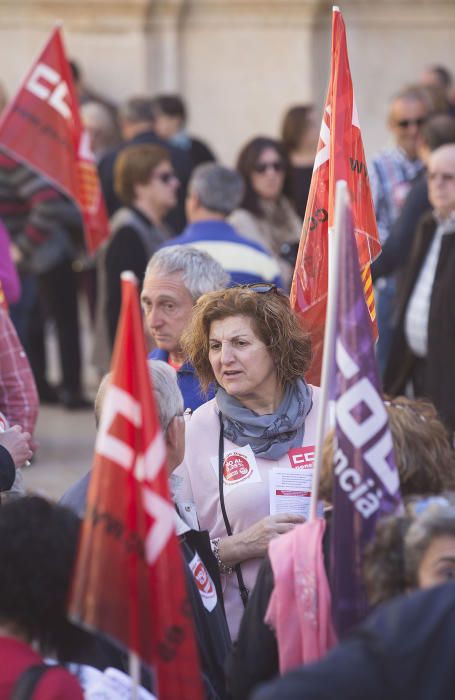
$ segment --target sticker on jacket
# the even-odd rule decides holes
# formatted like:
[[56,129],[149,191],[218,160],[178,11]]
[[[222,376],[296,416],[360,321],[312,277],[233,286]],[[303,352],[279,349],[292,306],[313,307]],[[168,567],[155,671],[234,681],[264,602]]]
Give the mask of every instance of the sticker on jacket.
[[205,566],[197,553],[196,553],[189,565],[194,577],[196,585],[200,594],[203,605],[209,612],[213,611],[217,603],[217,595],[215,586]]
[[312,468],[314,463],[315,455],[315,446],[313,445],[311,446],[299,447],[289,450],[288,455],[292,469],[305,469]]
[[[242,447],[238,447],[235,449],[224,452],[223,469],[223,482],[225,487],[234,487],[246,482],[253,483],[262,481],[257,464],[255,456],[250,446],[249,445]],[[211,457],[211,463],[218,476],[218,457]]]

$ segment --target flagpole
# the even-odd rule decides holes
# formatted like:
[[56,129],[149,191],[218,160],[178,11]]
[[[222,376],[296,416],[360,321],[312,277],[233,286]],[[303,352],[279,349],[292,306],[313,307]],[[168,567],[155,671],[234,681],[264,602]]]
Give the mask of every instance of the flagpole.
[[138,700],[139,696],[140,675],[141,671],[140,660],[138,655],[131,651],[129,653],[129,674],[132,682],[131,693],[131,700]]
[[[129,674],[132,682],[131,693],[131,700],[138,700],[139,696],[139,689],[141,678],[141,668],[140,659],[138,655],[132,651],[129,651]],[[137,278],[133,272],[129,270],[122,272],[120,276],[122,282],[129,282],[137,289],[138,282]]]
[[325,321],[324,341],[321,374],[320,405],[317,423],[315,459],[313,470],[312,485],[309,520],[314,521],[317,517],[317,507],[323,447],[326,431],[326,422],[329,381],[335,342],[337,295],[339,273],[340,237],[346,214],[348,197],[347,184],[343,179],[336,182],[335,198],[334,229],[329,229],[328,244],[328,282],[327,309]]

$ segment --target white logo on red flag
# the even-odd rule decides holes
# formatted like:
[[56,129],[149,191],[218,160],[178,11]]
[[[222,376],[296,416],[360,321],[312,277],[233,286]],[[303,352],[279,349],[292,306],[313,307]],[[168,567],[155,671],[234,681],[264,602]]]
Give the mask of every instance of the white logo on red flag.
[[15,97],[5,110],[0,121],[0,146],[13,158],[24,163],[38,172],[74,201],[81,210],[88,250],[93,253],[109,234],[107,215],[101,191],[96,165],[85,134],[79,111],[78,101],[59,29],[55,29],[50,38]]
[[137,290],[131,279],[122,280],[122,308],[114,351],[110,383],[104,398],[93,468],[70,600],[70,614],[74,620],[119,641],[123,646],[134,652],[148,665],[155,668],[158,697],[197,700],[202,698],[201,676],[184,575],[184,564],[175,532],[175,510],[169,496],[165,446],[146,361],[146,350]]
[[292,306],[299,315],[306,330],[312,335],[313,361],[306,378],[311,383],[319,385],[323,349],[328,280],[328,238],[334,224],[335,186],[338,179],[347,181],[351,200],[360,269],[363,273],[364,293],[369,311],[373,333],[377,338],[377,326],[370,263],[381,252],[363,147],[348,58],[345,28],[340,11],[336,8],[333,13],[331,77],[321,126],[321,130],[296,264],[290,297]]

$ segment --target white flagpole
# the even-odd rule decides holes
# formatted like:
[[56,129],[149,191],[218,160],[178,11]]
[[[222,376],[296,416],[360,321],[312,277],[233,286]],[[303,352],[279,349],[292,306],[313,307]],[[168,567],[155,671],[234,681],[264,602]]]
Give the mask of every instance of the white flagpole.
[[140,660],[138,655],[130,651],[129,654],[129,674],[132,682],[131,687],[131,700],[138,700],[139,696],[139,689],[141,677],[140,678],[141,669]]
[[324,341],[321,375],[320,405],[317,424],[315,458],[313,470],[312,487],[309,520],[314,521],[317,516],[317,509],[320,475],[322,464],[322,452],[323,444],[326,433],[326,422],[330,373],[335,346],[336,314],[336,308],[339,273],[340,235],[345,223],[348,201],[347,184],[345,180],[336,182],[334,228],[329,230],[328,243],[328,288],[327,309],[325,322]]

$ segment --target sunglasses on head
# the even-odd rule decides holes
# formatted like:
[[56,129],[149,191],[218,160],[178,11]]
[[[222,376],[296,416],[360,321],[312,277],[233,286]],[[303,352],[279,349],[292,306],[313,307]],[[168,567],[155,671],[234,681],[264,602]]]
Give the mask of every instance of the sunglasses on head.
[[425,123],[426,119],[423,117],[415,119],[403,119],[396,122],[396,125],[400,128],[404,128],[402,129],[408,128],[412,125],[414,125],[420,127]]
[[276,284],[272,283],[252,283],[250,284],[239,285],[239,288],[244,289],[248,289],[256,293],[261,294],[272,292],[272,291],[278,293],[278,288]]
[[267,170],[271,169],[276,172],[282,172],[284,169],[284,164],[280,161],[269,162],[259,163],[255,165],[253,169],[256,173],[260,174],[264,174]]

